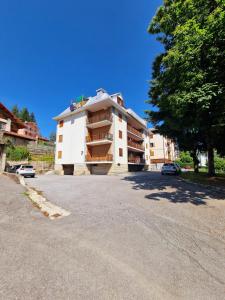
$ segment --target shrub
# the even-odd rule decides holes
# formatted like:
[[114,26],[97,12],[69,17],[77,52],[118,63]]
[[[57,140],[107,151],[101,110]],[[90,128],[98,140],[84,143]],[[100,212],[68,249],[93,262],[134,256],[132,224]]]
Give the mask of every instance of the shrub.
[[175,162],[179,164],[181,168],[186,168],[188,169],[193,168],[193,160],[188,151],[183,151],[179,153],[181,154],[180,155],[179,159],[175,160],[177,161]]
[[53,163],[54,161],[54,155],[52,154],[46,154],[42,155],[32,155],[30,159],[30,160],[35,161],[43,161]]
[[7,148],[6,153],[8,159],[14,161],[19,161],[23,160],[28,159],[30,158],[30,154],[26,147],[20,146],[12,147],[12,146]]
[[193,163],[185,163],[179,160],[174,161],[182,168],[191,169],[193,168]]
[[225,158],[223,158],[217,155],[215,155],[214,164],[215,162],[215,168],[216,172],[223,173],[225,173]]
[[179,160],[183,163],[184,163],[191,164],[189,163],[193,164],[193,159],[188,151],[182,151],[181,153],[180,151],[180,156]]

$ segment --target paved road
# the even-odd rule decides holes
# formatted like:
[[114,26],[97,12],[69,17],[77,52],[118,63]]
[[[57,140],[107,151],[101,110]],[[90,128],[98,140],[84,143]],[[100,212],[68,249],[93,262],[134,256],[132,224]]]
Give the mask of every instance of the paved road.
[[176,178],[148,172],[147,175],[129,176],[89,176],[79,177],[41,176],[35,179],[27,179],[29,184],[44,192],[50,201],[71,211],[71,216],[62,219],[51,221],[42,215],[30,203],[23,194],[23,188],[0,176],[0,299],[205,299],[224,299],[225,285],[225,208],[224,195],[211,193],[180,181]]

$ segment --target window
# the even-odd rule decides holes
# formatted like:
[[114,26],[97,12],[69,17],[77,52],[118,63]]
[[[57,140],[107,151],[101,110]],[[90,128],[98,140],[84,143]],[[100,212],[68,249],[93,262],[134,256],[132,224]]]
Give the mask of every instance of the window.
[[6,126],[6,124],[2,122],[0,122],[0,130],[5,130]]
[[119,148],[119,156],[122,157],[123,155],[123,149],[121,148]]
[[119,130],[119,138],[122,139],[122,132],[123,131]]
[[154,143],[150,143],[150,147],[154,147]]
[[146,155],[146,159],[148,162],[148,155]]
[[59,121],[59,127],[63,127],[64,124],[64,120],[60,120],[62,121]]
[[146,149],[148,149],[148,144],[146,144]]
[[118,114],[119,120],[121,123],[122,121],[122,114],[120,113]]
[[152,150],[150,150],[150,156],[154,156],[154,151]]
[[63,142],[63,135],[59,135],[58,138],[58,142],[61,143]]
[[61,159],[62,157],[62,151],[58,151],[58,159]]

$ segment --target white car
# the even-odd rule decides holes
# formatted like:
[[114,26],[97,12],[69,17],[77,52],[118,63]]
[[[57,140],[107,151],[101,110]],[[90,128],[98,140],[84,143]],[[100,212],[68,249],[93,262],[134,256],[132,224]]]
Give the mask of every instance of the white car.
[[172,174],[176,175],[180,173],[181,171],[181,169],[179,165],[175,163],[164,163],[161,170],[161,174],[163,175],[168,174]]
[[34,179],[35,175],[35,170],[32,165],[22,165],[16,170],[16,174],[26,177],[33,177]]

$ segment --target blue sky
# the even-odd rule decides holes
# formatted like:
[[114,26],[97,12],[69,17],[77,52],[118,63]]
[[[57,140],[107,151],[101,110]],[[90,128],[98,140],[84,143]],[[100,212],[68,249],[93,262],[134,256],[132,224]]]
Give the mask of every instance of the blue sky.
[[127,107],[132,107],[139,115],[144,116],[144,110],[150,107],[144,102],[148,97],[149,81],[151,73],[151,66],[155,56],[159,53],[161,48],[154,36],[150,36],[147,32],[148,25],[157,8],[161,4],[162,0],[116,0],[112,1],[98,0],[63,0],[37,0],[0,0],[0,100],[10,109],[15,103],[20,107],[26,107],[35,113],[41,131],[44,136],[55,130],[55,122],[51,119],[69,105],[71,100],[82,94],[90,96],[95,94],[95,90],[101,87],[105,88],[109,93],[122,92]]

